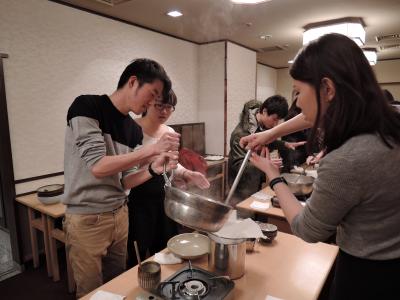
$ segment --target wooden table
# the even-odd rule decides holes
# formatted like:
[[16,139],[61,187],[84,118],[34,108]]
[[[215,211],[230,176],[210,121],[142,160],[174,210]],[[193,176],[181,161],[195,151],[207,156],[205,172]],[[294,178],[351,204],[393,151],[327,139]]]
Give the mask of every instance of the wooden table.
[[[250,197],[236,205],[236,209],[242,210],[256,214],[256,216],[259,215],[265,216],[268,218],[268,222],[277,226],[279,231],[288,233],[292,233],[289,224],[286,219],[281,208],[277,208],[272,206],[271,201],[266,201],[271,205],[267,210],[253,208],[250,206],[253,202],[258,200],[250,195]],[[271,187],[266,187],[260,191],[262,191],[271,196],[275,196],[275,193],[269,188]]]
[[[44,238],[45,251],[47,272],[49,277],[53,276],[53,281],[59,281],[60,279],[56,240],[65,243],[65,235],[63,231],[55,227],[54,224],[55,220],[64,216],[67,207],[61,203],[46,205],[42,204],[37,198],[37,194],[31,194],[29,195],[23,196],[16,198],[16,201],[26,206],[28,210],[29,227],[32,251],[34,267],[38,267],[39,265],[38,247],[37,240],[37,234],[36,230],[43,232]],[[68,281],[68,289],[70,292],[74,291],[74,283],[71,268],[68,257],[66,254]],[[40,214],[39,218],[35,218],[35,212]]]
[[[235,280],[234,299],[239,300],[265,300],[267,295],[273,296],[286,300],[306,300],[317,299],[332,267],[338,252],[338,247],[323,243],[309,244],[290,234],[279,232],[277,237],[270,245],[256,244],[254,252],[246,254],[245,275],[239,279]],[[128,300],[134,300],[138,294],[144,291],[138,286],[137,275],[137,266],[110,281],[81,299],[88,300],[98,289],[126,296]],[[161,280],[165,279],[180,269],[184,267],[184,263],[175,265],[162,265]],[[192,264],[207,269],[207,256],[200,259],[192,261]]]

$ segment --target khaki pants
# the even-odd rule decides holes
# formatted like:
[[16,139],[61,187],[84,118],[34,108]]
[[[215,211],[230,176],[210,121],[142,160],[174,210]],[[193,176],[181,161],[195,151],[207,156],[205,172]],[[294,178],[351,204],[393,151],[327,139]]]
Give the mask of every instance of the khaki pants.
[[77,287],[77,298],[81,297],[100,286],[105,282],[111,279],[125,271],[126,265],[126,258],[128,231],[128,210],[126,204],[119,209],[113,212],[86,215],[66,214],[64,221],[64,230],[66,234],[66,250],[70,260],[74,277]]

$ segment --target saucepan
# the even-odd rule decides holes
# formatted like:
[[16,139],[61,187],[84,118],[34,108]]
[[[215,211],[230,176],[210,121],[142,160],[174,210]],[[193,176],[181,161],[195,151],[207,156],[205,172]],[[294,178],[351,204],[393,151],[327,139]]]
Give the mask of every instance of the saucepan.
[[313,188],[314,178],[310,176],[300,175],[301,174],[288,173],[284,173],[281,175],[285,178],[292,193],[299,196],[308,195],[313,191]]
[[169,179],[166,173],[165,164],[163,174],[165,181],[165,194],[164,207],[166,215],[178,223],[196,230],[207,232],[217,232],[224,224],[226,222],[233,207],[229,205],[229,201],[247,163],[250,153],[249,149],[234,182],[227,198],[224,203],[214,200],[210,198],[173,187],[171,183],[173,176],[173,171]]

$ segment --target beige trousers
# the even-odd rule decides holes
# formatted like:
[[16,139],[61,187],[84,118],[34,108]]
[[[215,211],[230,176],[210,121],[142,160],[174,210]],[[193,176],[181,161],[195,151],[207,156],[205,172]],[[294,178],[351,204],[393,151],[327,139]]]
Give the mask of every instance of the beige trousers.
[[128,231],[128,210],[126,204],[119,209],[113,212],[86,215],[66,214],[63,224],[66,235],[66,249],[72,268],[74,277],[77,287],[77,298],[81,297],[100,286],[105,282],[111,279],[125,271],[126,265],[126,258]]

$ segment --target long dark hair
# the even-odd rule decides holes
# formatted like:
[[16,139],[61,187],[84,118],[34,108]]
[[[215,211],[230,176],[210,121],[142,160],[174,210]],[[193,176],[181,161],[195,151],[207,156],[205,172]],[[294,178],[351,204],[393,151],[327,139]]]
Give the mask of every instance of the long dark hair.
[[[315,88],[317,101],[317,118],[310,135],[310,143],[316,139],[319,125],[322,131],[322,146],[329,152],[339,147],[352,137],[365,133],[377,133],[388,147],[392,148],[392,143],[400,144],[400,115],[389,104],[384,96],[373,71],[362,51],[352,40],[345,36],[338,34],[327,34],[309,44],[299,52],[290,70],[290,75],[296,80],[308,83]],[[329,78],[335,85],[336,93],[320,123],[320,91],[323,78]]]

